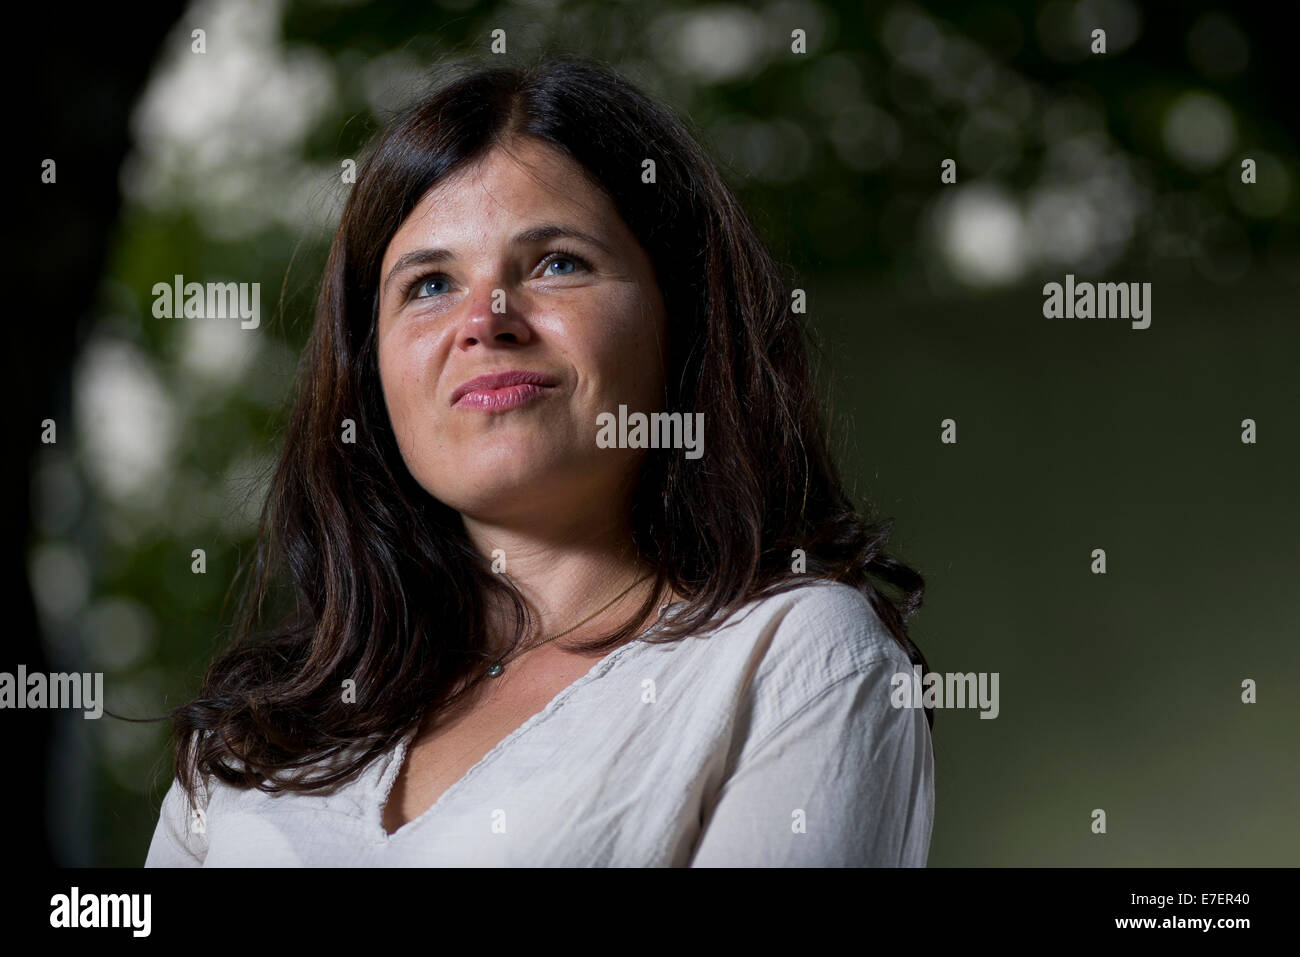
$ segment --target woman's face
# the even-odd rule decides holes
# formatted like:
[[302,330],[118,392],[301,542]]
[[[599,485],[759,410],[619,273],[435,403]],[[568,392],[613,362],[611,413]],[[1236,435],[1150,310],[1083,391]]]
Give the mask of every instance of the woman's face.
[[[378,324],[378,361],[385,401],[403,458],[413,476],[432,496],[484,524],[589,522],[597,511],[623,509],[643,450],[597,447],[598,416],[604,412],[661,410],[666,315],[650,261],[605,195],[590,184],[581,167],[551,147],[526,138],[513,143],[513,157],[499,148],[430,189],[398,229],[383,256]],[[514,373],[532,375],[532,383],[510,384],[510,380],[473,382],[481,377]]]

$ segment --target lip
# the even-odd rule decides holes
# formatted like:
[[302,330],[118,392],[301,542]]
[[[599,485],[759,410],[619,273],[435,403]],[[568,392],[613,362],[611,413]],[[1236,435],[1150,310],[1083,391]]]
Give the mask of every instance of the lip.
[[558,384],[556,378],[541,373],[521,370],[513,370],[474,377],[459,386],[451,393],[449,405],[490,410],[515,408],[541,396]]

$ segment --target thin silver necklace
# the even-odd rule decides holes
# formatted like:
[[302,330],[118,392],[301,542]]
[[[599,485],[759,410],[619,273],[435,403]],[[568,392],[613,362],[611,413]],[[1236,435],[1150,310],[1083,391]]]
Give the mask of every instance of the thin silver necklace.
[[[650,577],[650,572],[639,578],[600,608],[576,624],[565,630],[517,651],[497,660],[486,668],[487,677],[499,677],[504,671],[505,665],[516,658],[548,642],[555,640],[576,630],[606,610],[630,592],[635,587]],[[666,605],[661,607],[660,612],[666,607]]]

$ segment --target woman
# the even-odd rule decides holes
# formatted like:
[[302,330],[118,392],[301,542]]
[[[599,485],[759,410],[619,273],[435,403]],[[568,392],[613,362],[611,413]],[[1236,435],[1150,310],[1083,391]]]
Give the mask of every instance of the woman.
[[[882,553],[890,524],[867,524],[855,513],[829,457],[799,325],[777,267],[717,171],[679,121],[604,66],[566,56],[528,70],[486,69],[460,76],[398,120],[378,141],[350,193],[328,262],[291,421],[268,499],[236,646],[214,661],[196,700],[176,710],[177,777],[166,797],[146,865],[925,865],[934,811],[930,713],[890,705],[891,678],[925,662],[903,624],[920,602],[921,577]],[[896,604],[871,579],[899,588]]]

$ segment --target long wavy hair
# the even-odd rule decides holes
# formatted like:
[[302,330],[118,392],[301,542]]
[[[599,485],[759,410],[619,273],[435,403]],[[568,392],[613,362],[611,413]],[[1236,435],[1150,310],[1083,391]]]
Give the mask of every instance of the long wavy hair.
[[[655,587],[626,627],[583,646],[595,653],[630,638],[669,585],[686,604],[649,641],[664,642],[702,633],[751,600],[819,578],[838,580],[861,591],[913,663],[929,669],[905,625],[922,601],[923,577],[884,552],[893,522],[865,520],[845,491],[832,457],[808,358],[807,330],[791,306],[791,290],[755,226],[684,122],[600,62],[566,54],[524,68],[463,66],[426,98],[402,114],[372,143],[346,204],[329,253],[289,421],[261,516],[256,548],[247,564],[232,644],[211,662],[196,699],[173,710],[177,778],[194,801],[196,772],[245,789],[313,791],[348,781],[432,712],[435,718],[477,682],[488,647],[487,610],[494,595],[515,610],[515,648],[528,632],[529,612],[519,593],[471,545],[457,513],[419,487],[403,461],[383,401],[375,352],[380,263],[393,233],[431,187],[508,139],[533,136],[576,161],[605,192],[648,254],[664,297],[668,326],[665,411],[704,412],[712,435],[706,457],[693,461],[667,450],[648,450],[636,482],[632,512],[635,548],[656,573]],[[655,159],[657,184],[649,188],[640,180],[644,158]],[[355,442],[342,441],[343,420],[355,421]],[[792,571],[794,550],[805,554],[806,572]],[[344,700],[345,681],[354,681],[355,700]]]

